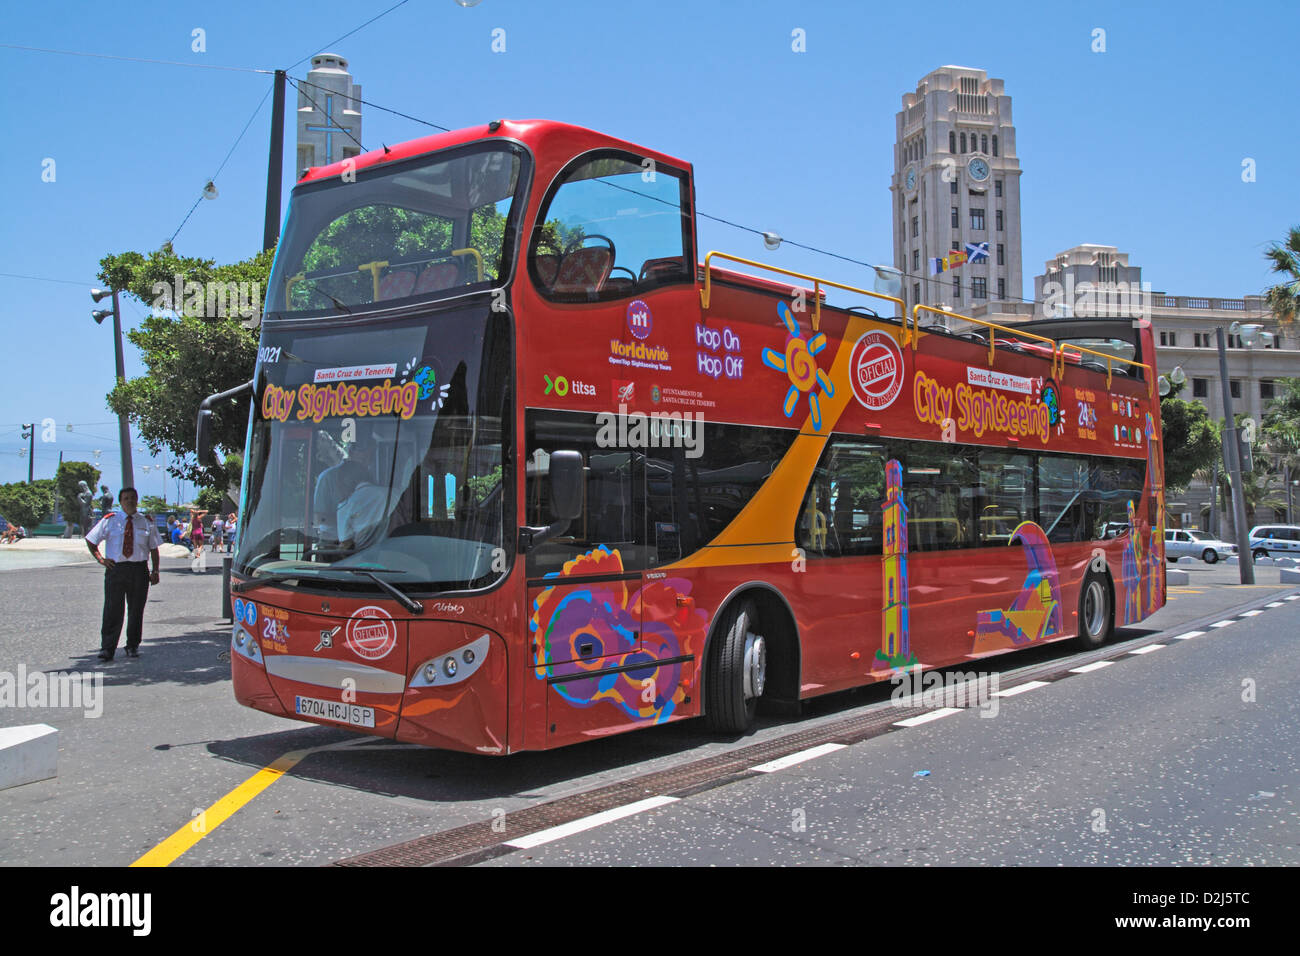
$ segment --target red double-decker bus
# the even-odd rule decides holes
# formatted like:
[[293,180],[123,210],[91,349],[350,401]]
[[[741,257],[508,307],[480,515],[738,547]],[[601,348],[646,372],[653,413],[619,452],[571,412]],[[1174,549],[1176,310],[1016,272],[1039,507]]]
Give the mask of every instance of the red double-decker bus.
[[239,702],[262,711],[432,746],[492,754],[553,747],[701,714],[717,730],[744,731],[762,700],[792,702],[932,667],[1072,637],[1091,647],[1164,604],[1163,495],[1154,349],[1149,322],[1040,321],[1006,328],[970,319],[962,335],[947,330],[954,317],[840,284],[697,249],[691,164],[590,131],[547,121],[504,122],[430,137],[308,172],[295,189],[268,290],[246,450],[240,539],[233,569],[232,683]]

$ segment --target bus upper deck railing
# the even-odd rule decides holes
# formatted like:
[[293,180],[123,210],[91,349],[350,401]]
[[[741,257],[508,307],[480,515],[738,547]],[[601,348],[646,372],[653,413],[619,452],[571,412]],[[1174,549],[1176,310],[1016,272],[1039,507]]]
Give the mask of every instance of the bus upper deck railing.
[[920,304],[913,305],[910,324],[905,303],[898,298],[722,252],[710,251],[705,257],[703,273],[703,288],[700,293],[702,309],[709,310],[711,298],[711,260],[715,257],[809,282],[813,285],[814,302],[811,320],[813,331],[819,331],[821,312],[822,286],[830,287],[890,302],[898,307],[902,327],[901,345],[914,348],[920,337],[919,312],[924,311],[948,318],[957,318],[988,329],[988,362],[991,368],[996,362],[996,345],[995,332],[1002,332],[1020,339],[1029,339],[1045,343],[1050,348],[1053,375],[1064,374],[1067,357],[1076,358],[1086,354],[1105,360],[1107,389],[1111,387],[1115,362],[1142,370],[1142,376],[1147,385],[1148,395],[1154,395],[1155,384],[1151,365],[1093,350],[1077,344],[1064,345],[1047,337],[965,315]]
[[717,251],[711,251],[705,256],[704,271],[704,287],[701,292],[701,307],[706,310],[710,307],[711,295],[711,260],[715,257],[770,271],[813,283],[814,297],[812,329],[819,332],[821,300],[821,286],[827,286],[891,302],[897,306],[906,330],[906,305],[902,300],[894,297],[802,273]]

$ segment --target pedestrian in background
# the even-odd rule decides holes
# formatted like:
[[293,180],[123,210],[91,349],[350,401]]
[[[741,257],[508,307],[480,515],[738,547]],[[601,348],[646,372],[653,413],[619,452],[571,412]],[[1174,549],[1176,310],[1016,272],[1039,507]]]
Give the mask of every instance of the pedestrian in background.
[[237,525],[238,523],[237,512],[231,512],[227,517],[225,532],[227,541],[227,553],[232,553],[236,542]]
[[[133,658],[139,656],[138,648],[142,640],[143,616],[150,584],[159,584],[159,552],[160,538],[156,523],[138,510],[138,492],[130,487],[121,489],[119,496],[120,510],[107,512],[85,537],[88,550],[105,569],[104,598],[99,659],[106,662],[113,660],[120,639],[124,610],[126,615],[126,655]],[[102,555],[97,547],[102,543],[105,547]]]
[[212,545],[214,553],[218,553],[224,548],[225,522],[224,518],[219,512],[214,519],[211,527],[212,533]]

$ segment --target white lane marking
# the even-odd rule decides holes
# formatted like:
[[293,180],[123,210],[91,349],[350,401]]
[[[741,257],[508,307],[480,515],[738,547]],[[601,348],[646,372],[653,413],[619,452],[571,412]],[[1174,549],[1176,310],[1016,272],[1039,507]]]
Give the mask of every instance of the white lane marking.
[[1283,602],[1274,601],[1276,602],[1271,602],[1266,605],[1266,608],[1274,608],[1283,606]]
[[835,743],[825,743],[751,768],[754,772],[773,773],[812,759],[843,749],[846,745]]
[[1262,609],[1256,609],[1252,610],[1249,610],[1241,613],[1240,617],[1251,617],[1256,616],[1263,613]]
[[1030,681],[1004,691],[998,691],[993,695],[997,697],[1011,697],[1027,691],[1042,687],[1049,686],[1049,682],[1037,681]]
[[895,722],[893,726],[904,727],[913,727],[944,717],[961,712],[963,708],[954,708],[944,707],[918,716]]
[[1233,620],[1223,620],[1212,624],[1211,627],[1218,628],[1229,626],[1236,622]]
[[1188,632],[1175,636],[1174,639],[1179,640],[1186,640],[1201,636],[1203,636],[1206,632],[1197,630]]
[[1300,599],[1300,595],[1289,595],[1285,597],[1285,601],[1291,601],[1295,600]]
[[1167,645],[1161,644],[1152,644],[1129,651],[1128,653],[1136,655],[1143,655],[1163,648]]
[[668,796],[657,796],[598,813],[561,825],[543,830],[505,842],[505,845],[520,849],[530,849],[551,842],[645,811],[676,802],[679,798]]
[[1112,665],[1115,661],[1107,660],[1101,660],[1070,669],[1070,673],[1082,674],[1091,672]]

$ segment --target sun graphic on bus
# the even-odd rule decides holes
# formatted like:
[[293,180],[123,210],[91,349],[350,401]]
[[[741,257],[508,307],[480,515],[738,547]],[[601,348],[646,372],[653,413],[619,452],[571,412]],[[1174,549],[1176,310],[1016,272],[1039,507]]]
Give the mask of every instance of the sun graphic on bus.
[[790,335],[784,355],[771,348],[763,349],[762,358],[765,365],[787,375],[791,384],[784,401],[783,410],[787,418],[792,417],[798,404],[800,393],[807,393],[814,429],[819,431],[822,423],[819,396],[813,389],[820,384],[823,399],[834,395],[833,385],[822,369],[818,367],[814,357],[827,346],[827,336],[820,332],[807,341],[801,336],[798,324],[788,304],[780,301],[778,312]]

